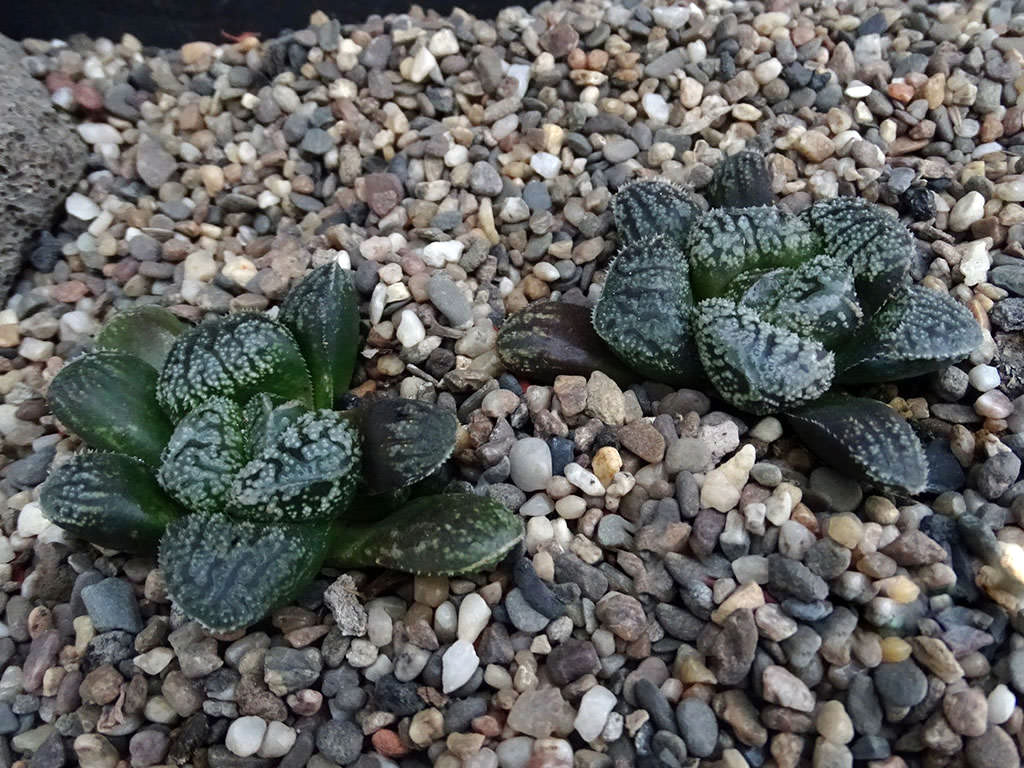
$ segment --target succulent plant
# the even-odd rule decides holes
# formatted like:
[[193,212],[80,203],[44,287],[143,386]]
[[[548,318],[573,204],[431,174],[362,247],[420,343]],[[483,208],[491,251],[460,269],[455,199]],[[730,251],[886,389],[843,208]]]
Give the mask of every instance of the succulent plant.
[[[950,296],[912,284],[907,273],[915,243],[903,224],[880,207],[855,198],[825,199],[794,215],[772,205],[771,176],[761,155],[747,150],[721,161],[707,190],[711,209],[704,211],[682,187],[654,179],[626,185],[611,201],[620,249],[608,268],[603,291],[592,312],[592,328],[580,320],[581,307],[550,303],[532,305],[508,319],[499,333],[498,352],[507,367],[525,376],[548,377],[607,365],[608,351],[638,375],[674,385],[709,385],[724,401],[753,414],[784,413],[802,440],[836,468],[883,486],[916,494],[926,488],[929,473],[923,447],[908,423],[883,403],[839,392],[837,388],[891,381],[934,371],[963,359],[981,343],[981,332],[972,315]],[[608,373],[620,381],[628,379],[615,364]]]
[[54,470],[40,491],[44,514],[73,534],[104,547],[133,552],[157,552],[170,596],[186,614],[216,632],[247,626],[292,597],[327,563],[348,567],[382,567],[424,574],[458,574],[497,564],[523,536],[520,519],[500,504],[471,494],[437,493],[442,468],[454,449],[457,423],[453,413],[416,401],[383,398],[341,411],[360,345],[358,308],[349,273],[333,263],[316,268],[291,289],[275,319],[261,313],[239,313],[188,327],[167,310],[146,305],[115,315],[96,338],[96,349],[68,363],[52,380],[47,396],[55,416],[94,450],[77,454]]

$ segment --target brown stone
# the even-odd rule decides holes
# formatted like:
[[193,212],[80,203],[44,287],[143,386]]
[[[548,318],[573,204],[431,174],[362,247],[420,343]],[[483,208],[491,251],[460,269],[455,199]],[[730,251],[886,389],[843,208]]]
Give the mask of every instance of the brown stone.
[[617,435],[622,445],[645,461],[652,463],[658,463],[663,459],[665,451],[665,439],[651,422],[642,420],[626,424],[618,428]]

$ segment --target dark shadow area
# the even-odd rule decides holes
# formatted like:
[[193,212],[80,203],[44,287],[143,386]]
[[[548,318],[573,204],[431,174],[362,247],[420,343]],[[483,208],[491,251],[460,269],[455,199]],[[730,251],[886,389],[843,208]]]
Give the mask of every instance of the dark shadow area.
[[[408,11],[411,0],[376,0],[371,3],[341,3],[328,0],[210,0],[195,2],[183,0],[15,0],[0,17],[0,32],[16,40],[31,37],[46,39],[66,38],[79,32],[93,37],[104,36],[116,41],[123,33],[130,32],[148,46],[174,47],[193,40],[225,41],[222,32],[236,35],[243,32],[258,32],[263,39],[276,36],[282,29],[299,29],[305,27],[312,11],[320,9],[344,23],[359,23],[372,14],[404,13]],[[456,5],[479,18],[493,18],[505,4],[498,0],[463,0]],[[446,14],[457,4],[443,0],[423,0],[420,5]]]

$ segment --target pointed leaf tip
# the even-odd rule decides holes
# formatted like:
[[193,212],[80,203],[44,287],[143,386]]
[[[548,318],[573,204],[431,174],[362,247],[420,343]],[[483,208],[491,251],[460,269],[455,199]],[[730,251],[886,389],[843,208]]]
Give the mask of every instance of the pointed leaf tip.
[[313,385],[315,407],[322,408],[334,407],[338,398],[348,390],[355,366],[360,343],[359,324],[359,300],[350,272],[333,261],[313,270],[292,287],[281,306],[279,319],[294,335],[309,367]]
[[159,486],[151,470],[139,460],[121,454],[109,453],[85,453],[74,456],[52,472],[41,488],[40,501],[44,514],[49,520],[77,536],[100,546],[128,552],[153,553],[167,525],[183,513]]
[[47,399],[54,414],[66,427],[79,436],[92,448],[126,454],[140,459],[152,466],[159,466],[162,450],[171,436],[173,425],[157,402],[157,372],[137,357],[123,352],[101,350],[85,354],[65,365],[54,378],[48,389]]
[[798,436],[821,460],[842,472],[878,485],[911,494],[923,492],[928,480],[928,465],[922,445],[908,422],[891,408],[876,400],[838,395],[830,395],[786,414]]

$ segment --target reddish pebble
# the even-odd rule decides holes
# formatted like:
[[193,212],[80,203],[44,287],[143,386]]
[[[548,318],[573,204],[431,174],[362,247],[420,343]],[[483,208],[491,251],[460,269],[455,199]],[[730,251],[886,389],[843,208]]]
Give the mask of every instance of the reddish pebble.
[[401,757],[407,754],[408,750],[402,742],[397,733],[391,730],[385,729],[381,729],[372,734],[371,741],[374,747],[381,755],[392,758]]
[[65,73],[57,71],[53,71],[48,73],[45,79],[45,84],[50,93],[54,93],[61,88],[69,88],[74,86],[72,79]]
[[903,103],[908,103],[914,98],[915,90],[910,84],[903,82],[895,82],[888,85],[888,95],[892,98]]
[[85,296],[88,292],[87,286],[82,282],[77,280],[70,281],[56,284],[51,289],[51,296],[54,300],[65,303],[73,303],[78,301]]
[[75,100],[83,109],[90,111],[96,111],[102,109],[103,105],[103,98],[99,91],[88,81],[80,81],[74,85],[72,93]]

